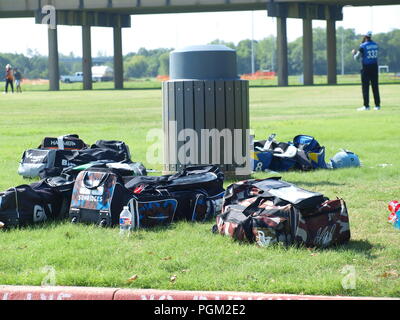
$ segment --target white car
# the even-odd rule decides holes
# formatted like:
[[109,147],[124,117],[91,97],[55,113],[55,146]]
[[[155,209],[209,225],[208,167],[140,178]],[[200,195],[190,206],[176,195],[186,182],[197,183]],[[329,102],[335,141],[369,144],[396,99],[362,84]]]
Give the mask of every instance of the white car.
[[83,82],[83,72],[77,72],[73,75],[69,76],[61,76],[61,81],[65,83],[82,82]]
[[[113,80],[113,69],[109,67],[105,66],[93,66],[92,69],[92,81],[94,82],[109,81]],[[60,78],[62,82],[66,83],[83,82],[83,72],[77,72],[73,75],[65,76],[61,76]]]

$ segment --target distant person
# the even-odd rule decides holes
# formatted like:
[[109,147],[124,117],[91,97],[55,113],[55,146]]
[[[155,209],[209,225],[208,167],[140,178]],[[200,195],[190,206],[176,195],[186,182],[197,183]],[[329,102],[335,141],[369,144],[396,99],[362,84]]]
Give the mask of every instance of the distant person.
[[361,44],[358,50],[352,50],[353,57],[357,61],[361,60],[362,66],[361,73],[362,89],[364,105],[363,107],[356,109],[359,111],[370,110],[369,97],[369,87],[371,82],[371,84],[374,97],[375,106],[374,110],[381,110],[381,105],[378,81],[378,58],[379,48],[378,44],[372,41],[372,32],[370,31],[365,34],[365,35]]
[[17,93],[22,93],[21,83],[22,79],[22,76],[20,72],[17,68],[15,68],[14,75],[15,81],[15,85]]
[[12,91],[13,94],[14,92],[14,87],[13,82],[14,80],[13,71],[9,63],[8,65],[7,63],[6,68],[5,79],[6,83],[5,88],[5,94],[8,93],[8,87],[10,84]]

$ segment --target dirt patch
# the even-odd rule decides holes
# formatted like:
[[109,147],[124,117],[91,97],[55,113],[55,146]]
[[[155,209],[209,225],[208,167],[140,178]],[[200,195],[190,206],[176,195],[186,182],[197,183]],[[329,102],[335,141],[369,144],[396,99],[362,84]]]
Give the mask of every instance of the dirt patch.
[[43,79],[23,79],[22,82],[23,84],[36,85],[44,85],[49,83],[49,80]]

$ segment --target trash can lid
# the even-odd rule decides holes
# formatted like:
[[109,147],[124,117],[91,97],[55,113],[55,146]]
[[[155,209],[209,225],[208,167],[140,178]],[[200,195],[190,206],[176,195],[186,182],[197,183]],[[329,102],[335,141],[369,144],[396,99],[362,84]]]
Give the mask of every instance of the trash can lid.
[[236,51],[224,45],[193,45],[172,51],[170,55],[170,79],[173,80],[179,79],[192,80],[233,80],[238,79],[237,70]]
[[181,48],[175,49],[172,53],[180,52],[207,51],[230,51],[235,52],[235,50],[224,45],[220,45],[214,44],[212,45],[194,45],[188,46]]

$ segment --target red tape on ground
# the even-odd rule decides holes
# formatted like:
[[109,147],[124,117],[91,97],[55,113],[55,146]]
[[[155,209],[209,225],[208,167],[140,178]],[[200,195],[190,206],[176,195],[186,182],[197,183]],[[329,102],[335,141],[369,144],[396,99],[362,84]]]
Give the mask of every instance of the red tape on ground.
[[383,300],[387,300],[387,298],[359,297],[331,296],[290,295],[288,294],[269,294],[241,292],[224,292],[202,291],[185,291],[140,289],[138,290],[129,289],[107,288],[75,287],[57,287],[11,286],[0,286],[0,300]]
[[105,288],[70,287],[48,287],[14,286],[0,286],[0,300],[113,300],[115,292],[119,289]]

